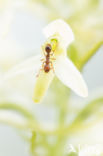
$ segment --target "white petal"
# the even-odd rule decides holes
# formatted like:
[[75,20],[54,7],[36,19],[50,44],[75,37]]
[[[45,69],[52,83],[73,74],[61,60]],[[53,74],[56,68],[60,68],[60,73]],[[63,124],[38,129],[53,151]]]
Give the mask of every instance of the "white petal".
[[47,25],[43,30],[44,35],[47,37],[47,38],[53,36],[51,35],[59,34],[61,36],[62,40],[64,46],[67,47],[74,39],[74,35],[72,31],[72,30],[69,25],[62,20],[61,19],[57,19],[59,20],[56,20]]
[[88,95],[88,90],[86,85],[83,79],[81,74],[73,64],[68,58],[64,56],[59,56],[61,57],[58,57],[55,64],[54,63],[55,72],[56,76],[67,86],[70,88],[80,96],[85,97]]
[[5,74],[4,79],[6,79],[14,77],[18,75],[32,72],[32,75],[34,72],[34,74],[39,71],[39,70],[41,63],[40,59],[40,55],[38,55],[33,57],[32,57],[21,63],[17,65],[10,70]]

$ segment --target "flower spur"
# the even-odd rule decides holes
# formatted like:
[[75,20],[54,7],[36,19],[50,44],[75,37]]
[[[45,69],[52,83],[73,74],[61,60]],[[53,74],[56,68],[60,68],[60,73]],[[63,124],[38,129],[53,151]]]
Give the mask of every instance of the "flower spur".
[[[66,52],[68,45],[72,43],[74,39],[74,35],[69,25],[64,22],[63,20],[59,19],[52,22],[43,29],[43,32],[46,38],[46,42],[43,45],[41,49],[42,53],[38,55],[33,57],[14,67],[6,73],[5,77],[6,79],[11,77],[11,78],[17,75],[23,74],[28,73],[26,74],[31,74],[31,76],[35,75],[36,78],[34,88],[33,99],[35,103],[37,103],[41,102],[46,92],[54,77],[55,76],[57,76],[63,83],[65,85],[71,89],[80,96],[85,97],[87,97],[88,93],[88,90],[84,80],[83,79],[81,74],[77,69],[72,62],[67,56]],[[41,57],[41,56],[43,56],[42,60]]]

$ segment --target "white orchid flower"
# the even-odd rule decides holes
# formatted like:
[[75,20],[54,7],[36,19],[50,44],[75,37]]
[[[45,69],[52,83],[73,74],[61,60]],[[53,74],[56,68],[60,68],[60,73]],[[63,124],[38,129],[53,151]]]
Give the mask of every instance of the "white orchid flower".
[[[64,84],[65,85],[70,88],[76,93],[80,96],[85,97],[87,97],[88,93],[87,87],[84,80],[83,79],[81,74],[80,73],[69,58],[67,58],[66,51],[68,45],[71,44],[74,39],[74,36],[72,31],[69,25],[64,22],[63,20],[59,19],[54,21],[48,25],[43,29],[43,32],[46,38],[46,42],[43,45],[41,49],[42,49],[42,54],[33,57],[22,63],[18,65],[12,69],[6,74],[6,78],[14,77],[15,76],[21,74],[28,73],[26,74],[31,74],[31,76],[35,75],[36,79],[34,89],[34,93],[33,98],[34,102],[39,103],[43,98],[48,88],[54,77],[55,76],[57,76]],[[40,56],[43,56],[43,59],[41,59],[42,57]]]

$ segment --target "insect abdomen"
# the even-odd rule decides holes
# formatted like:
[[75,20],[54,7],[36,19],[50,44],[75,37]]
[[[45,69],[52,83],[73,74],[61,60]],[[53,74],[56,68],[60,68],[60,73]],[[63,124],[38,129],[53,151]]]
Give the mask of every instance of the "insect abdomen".
[[46,58],[44,69],[44,70],[47,74],[50,70],[50,59],[49,61],[50,57],[51,56],[47,55]]
[[50,70],[50,68],[49,63],[47,66],[47,63],[44,67],[44,70],[47,74]]

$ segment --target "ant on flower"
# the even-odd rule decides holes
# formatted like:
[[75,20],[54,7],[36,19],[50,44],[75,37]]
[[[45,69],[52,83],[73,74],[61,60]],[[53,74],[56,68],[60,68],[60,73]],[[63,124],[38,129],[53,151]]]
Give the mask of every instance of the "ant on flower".
[[[45,47],[42,47],[42,48],[45,58],[41,59],[42,63],[42,69],[41,67],[40,72],[42,70],[43,72],[43,69],[45,73],[50,73],[48,72],[52,69],[54,73],[53,61],[57,60],[54,58],[54,50],[52,49],[52,45],[49,43],[47,43]],[[37,78],[39,75],[38,73]]]

